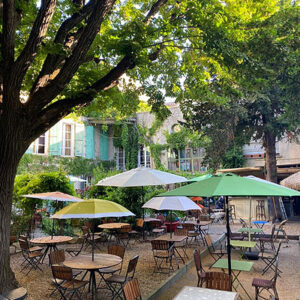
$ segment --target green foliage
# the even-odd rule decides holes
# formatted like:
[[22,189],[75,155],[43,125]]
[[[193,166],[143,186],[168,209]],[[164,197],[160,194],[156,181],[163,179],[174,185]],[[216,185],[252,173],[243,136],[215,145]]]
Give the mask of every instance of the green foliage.
[[[33,174],[35,175],[29,174],[18,175],[15,180],[14,190],[13,195],[13,199],[14,207],[18,210],[22,212],[22,216],[24,216],[24,219],[30,220],[32,217],[37,207],[41,207],[43,201],[39,199],[27,198],[21,196],[23,195],[37,193],[58,191],[72,195],[74,195],[74,189],[69,180],[64,173],[60,172],[42,172],[44,173]],[[60,202],[51,201],[50,205],[55,209],[61,209],[65,203]],[[25,224],[19,221],[18,223],[22,223],[22,227]]]
[[65,157],[57,156],[47,156],[28,154],[24,154],[22,158],[19,163],[18,168],[17,174],[22,175],[20,174],[28,173],[33,174],[43,172],[53,172],[58,169],[68,174],[71,174],[75,176],[93,176],[93,168],[102,166],[105,169],[111,169],[115,167],[115,161],[103,161],[95,159],[88,159],[80,157],[69,158]]
[[61,235],[74,236],[74,230],[70,220],[54,220],[54,231],[53,228],[53,220],[49,218],[45,217],[43,217],[42,222],[42,229],[45,234],[50,235],[53,233],[53,235]]
[[155,168],[157,169],[164,170],[165,168],[163,164],[161,162],[161,152],[164,150],[168,149],[168,145],[156,144],[150,144],[150,152],[152,159],[153,157]]
[[229,146],[223,158],[222,159],[222,167],[225,168],[239,168],[244,166],[245,161],[245,157],[243,153],[243,148],[239,145],[235,145],[233,144]]

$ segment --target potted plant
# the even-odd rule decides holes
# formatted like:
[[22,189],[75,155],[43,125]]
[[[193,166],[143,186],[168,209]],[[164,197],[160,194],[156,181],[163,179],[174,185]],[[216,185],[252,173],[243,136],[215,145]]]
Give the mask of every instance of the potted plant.
[[167,228],[167,231],[170,232],[174,232],[177,227],[179,224],[178,217],[174,214],[173,213],[171,214],[169,213],[166,218],[166,220],[165,224]]

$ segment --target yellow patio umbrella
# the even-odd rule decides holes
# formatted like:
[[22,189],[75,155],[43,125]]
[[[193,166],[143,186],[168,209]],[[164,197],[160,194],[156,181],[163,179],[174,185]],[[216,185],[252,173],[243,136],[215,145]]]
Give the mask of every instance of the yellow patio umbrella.
[[[106,200],[94,199],[90,199],[88,200],[84,200],[80,202],[73,203],[65,207],[59,211],[54,214],[51,218],[56,219],[88,218],[92,219],[108,217],[119,217],[134,216],[134,214],[126,208],[119,204],[111,201]],[[92,260],[94,260],[94,230],[92,231],[93,235]]]

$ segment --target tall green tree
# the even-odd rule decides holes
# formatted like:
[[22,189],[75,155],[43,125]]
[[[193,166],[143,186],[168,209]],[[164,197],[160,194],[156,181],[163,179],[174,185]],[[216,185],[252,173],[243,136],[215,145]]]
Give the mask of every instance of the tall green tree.
[[[158,112],[165,98],[154,90],[165,90],[164,96],[175,96],[180,88],[182,78],[187,70],[197,78],[201,75],[204,79],[206,72],[205,68],[191,67],[195,58],[214,62],[218,57],[225,61],[230,61],[230,53],[236,49],[230,38],[232,30],[239,26],[243,16],[259,12],[263,15],[268,15],[273,8],[271,0],[241,2],[243,1],[193,0],[91,0],[87,2],[79,0],[44,0],[38,1],[2,0],[0,7],[1,56],[0,61],[0,210],[0,293],[16,285],[13,273],[10,268],[9,241],[9,231],[13,186],[18,162],[30,144],[62,118],[74,110],[84,109],[89,103],[93,110],[121,112],[134,109],[138,103],[138,94],[142,92],[150,97],[152,109]],[[137,80],[141,85],[134,85]]]

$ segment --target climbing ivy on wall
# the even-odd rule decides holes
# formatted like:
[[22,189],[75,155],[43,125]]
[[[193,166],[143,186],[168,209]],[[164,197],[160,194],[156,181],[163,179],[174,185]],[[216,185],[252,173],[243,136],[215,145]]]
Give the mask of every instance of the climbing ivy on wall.
[[139,139],[139,135],[138,130],[136,126],[132,124],[123,123],[114,126],[114,146],[118,148],[122,147],[124,149],[125,153],[126,169],[130,170],[128,169],[136,168],[138,163],[138,159]]

